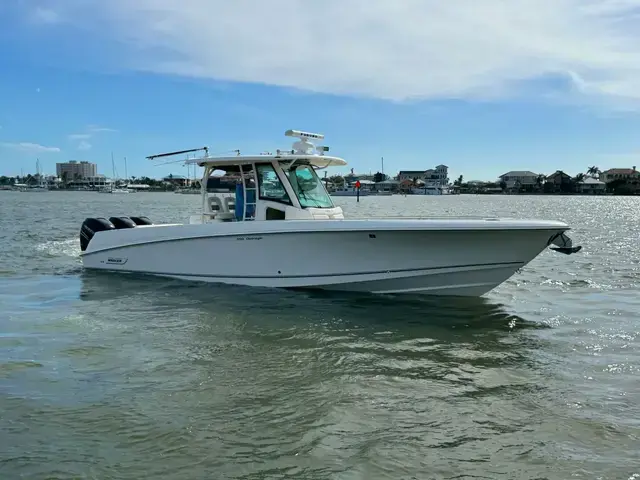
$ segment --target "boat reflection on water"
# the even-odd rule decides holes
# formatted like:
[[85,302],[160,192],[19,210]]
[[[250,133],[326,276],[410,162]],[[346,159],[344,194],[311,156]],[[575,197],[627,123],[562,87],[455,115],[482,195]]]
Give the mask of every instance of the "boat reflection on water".
[[[136,348],[157,352],[144,354],[163,358],[163,363],[186,363],[206,377],[221,368],[259,382],[282,375],[302,375],[300,368],[313,377],[315,368],[337,375],[376,375],[428,379],[450,378],[461,396],[488,388],[483,370],[493,378],[508,369],[525,370],[521,378],[532,388],[543,388],[533,378],[545,370],[536,351],[545,350],[546,340],[534,331],[549,327],[512,314],[502,305],[483,298],[435,298],[422,296],[399,299],[376,295],[314,291],[295,291],[207,284],[131,274],[86,271],[81,274],[82,282],[81,298],[97,321],[126,327],[126,337],[136,336]],[[467,382],[463,389],[457,382]]]
[[504,305],[492,301],[484,297],[434,297],[419,295],[386,295],[306,289],[278,289],[211,284],[207,284],[146,275],[85,270],[81,272],[82,285],[80,297],[83,301],[120,305],[123,309],[130,301],[142,308],[149,309],[149,313],[166,313],[169,309],[181,314],[197,313],[200,319],[216,318],[222,315],[241,320],[257,326],[266,326],[274,322],[284,325],[339,325],[343,328],[360,328],[372,329],[404,325],[475,329],[496,329],[508,331],[514,328],[547,328],[542,324],[530,321],[508,312]]

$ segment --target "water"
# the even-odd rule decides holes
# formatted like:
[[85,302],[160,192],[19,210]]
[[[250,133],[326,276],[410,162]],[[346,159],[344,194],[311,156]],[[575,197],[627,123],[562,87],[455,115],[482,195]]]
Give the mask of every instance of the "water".
[[82,273],[77,236],[81,222],[86,216],[147,215],[155,221],[181,221],[198,212],[198,197],[168,194],[103,195],[77,192],[39,193],[0,192],[0,479],[181,479],[421,479],[425,478],[640,479],[640,198],[534,197],[514,196],[388,197],[337,200],[352,215],[494,215],[565,220],[575,227],[571,236],[585,248],[571,258],[548,251],[485,299],[424,300],[282,291],[189,283],[162,279]]

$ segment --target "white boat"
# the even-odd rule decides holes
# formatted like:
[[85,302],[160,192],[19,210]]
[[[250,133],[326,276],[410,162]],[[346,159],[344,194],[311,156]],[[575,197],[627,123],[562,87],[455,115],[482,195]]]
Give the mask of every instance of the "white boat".
[[[344,187],[338,188],[330,193],[331,196],[337,197],[341,196],[358,197],[358,192],[355,186],[351,186],[342,186]],[[370,194],[369,190],[360,189],[359,196],[367,196]]]
[[[156,275],[181,279],[261,287],[304,288],[380,293],[481,296],[501,284],[548,247],[566,254],[580,251],[565,234],[570,226],[558,221],[486,218],[376,219],[345,219],[341,208],[334,205],[315,170],[347,164],[342,158],[324,155],[329,147],[315,147],[310,140],[323,139],[322,135],[289,130],[286,135],[300,138],[290,150],[268,155],[209,157],[207,148],[151,156],[150,159],[204,149],[204,157],[193,161],[204,168],[202,183],[202,213],[191,217],[188,224],[154,224],[146,217],[87,218],[82,225],[80,235],[82,261],[85,268]],[[228,178],[238,179],[233,193],[208,192],[207,184],[216,177],[212,184]]]
[[[111,153],[112,167],[113,175],[113,179],[109,185],[103,188],[98,190],[98,193],[119,194],[127,194],[134,192],[126,187],[128,186],[118,186],[119,182],[117,176],[113,153]],[[127,168],[126,157],[124,158],[125,166],[125,173]],[[126,172],[125,177],[126,179]]]
[[127,194],[132,193],[132,190],[125,188],[109,186],[98,190],[98,193],[115,194]]
[[21,192],[37,193],[42,192],[48,192],[49,190],[47,187],[39,185],[35,185],[37,186],[28,186],[20,189]]
[[43,178],[42,172],[41,172],[39,159],[36,159],[36,173],[37,183],[36,185],[26,184],[22,185],[19,189],[19,191],[24,192],[34,193],[43,192],[47,192],[50,190]]
[[445,195],[449,194],[448,188],[443,186],[437,185],[427,185],[423,186],[413,187],[410,192],[415,195]]

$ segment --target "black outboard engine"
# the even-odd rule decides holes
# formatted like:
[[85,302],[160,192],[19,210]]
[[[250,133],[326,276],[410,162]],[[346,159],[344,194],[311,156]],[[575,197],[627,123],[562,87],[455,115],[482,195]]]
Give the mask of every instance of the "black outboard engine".
[[144,216],[130,216],[132,217],[128,217],[137,225],[153,225],[153,223],[148,217]]
[[115,227],[117,229],[123,229],[132,228],[136,227],[136,224],[131,218],[124,216],[120,217],[110,217],[109,220]]
[[107,219],[101,217],[97,218],[86,218],[81,227],[80,234],[80,241],[81,251],[85,251],[91,240],[96,232],[116,229],[116,227]]

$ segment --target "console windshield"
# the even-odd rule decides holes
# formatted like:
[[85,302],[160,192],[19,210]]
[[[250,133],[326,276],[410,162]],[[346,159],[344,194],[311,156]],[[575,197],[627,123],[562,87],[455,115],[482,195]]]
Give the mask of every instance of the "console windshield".
[[299,164],[291,167],[285,170],[290,183],[300,203],[303,208],[335,208],[331,198],[322,184],[321,180],[311,165]]

